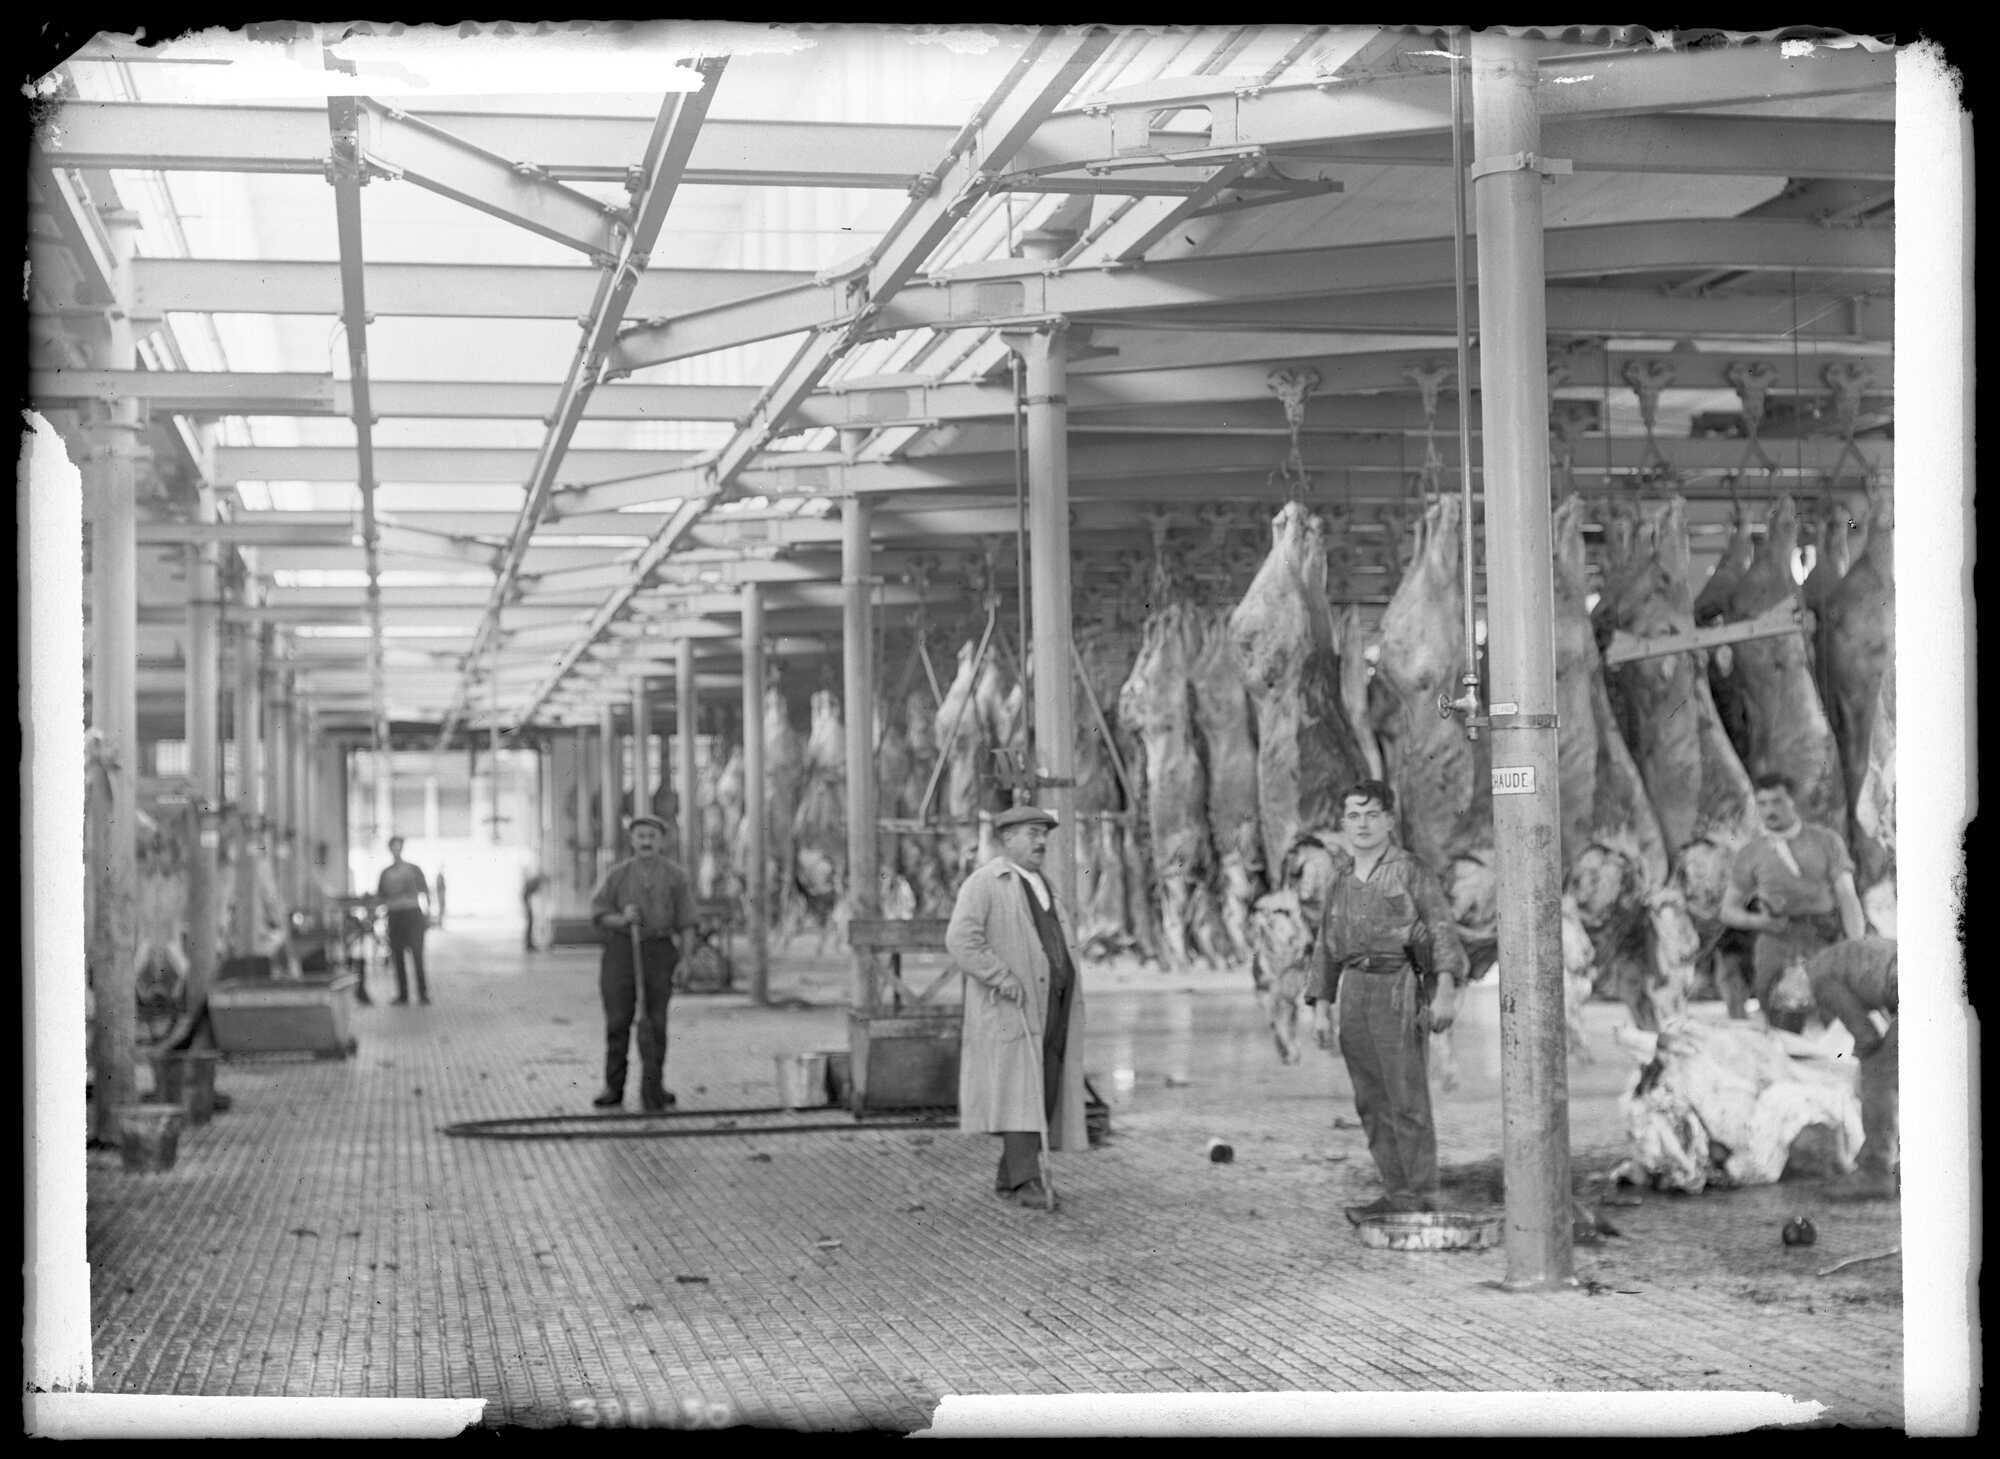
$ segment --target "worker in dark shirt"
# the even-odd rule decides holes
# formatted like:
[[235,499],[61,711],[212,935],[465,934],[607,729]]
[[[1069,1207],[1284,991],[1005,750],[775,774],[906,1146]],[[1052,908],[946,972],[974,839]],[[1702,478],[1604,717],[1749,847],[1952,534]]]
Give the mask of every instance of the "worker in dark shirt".
[[1428,1036],[1451,1025],[1468,962],[1436,875],[1392,840],[1394,792],[1381,781],[1364,780],[1343,797],[1342,829],[1353,859],[1339,869],[1323,909],[1307,993],[1323,1043],[1337,998],[1340,1048],[1354,1089],[1355,1101],[1386,1194],[1372,1203],[1346,1211],[1351,1222],[1389,1213],[1435,1210],[1438,1186],[1436,1142],[1427,1071]]
[[1858,1065],[1864,1141],[1855,1170],[1831,1183],[1824,1193],[1831,1201],[1888,1200],[1898,1196],[1899,1074],[1897,943],[1872,934],[1840,942],[1815,954],[1806,965],[1815,1003],[1824,1017],[1837,1018],[1852,1034]]
[[380,873],[377,891],[386,912],[388,944],[397,984],[396,1005],[409,1003],[406,958],[413,962],[419,1002],[430,1004],[424,958],[424,940],[429,921],[429,888],[423,870],[403,858],[404,837],[394,836],[387,843],[393,862]]
[[[608,869],[592,897],[591,917],[603,936],[599,986],[606,1020],[605,1086],[592,1103],[599,1109],[622,1106],[631,1036],[637,1014],[642,1106],[648,1111],[662,1111],[675,1103],[675,1096],[663,1086],[672,978],[682,947],[690,947],[698,912],[686,872],[662,854],[668,829],[658,817],[643,815],[634,818],[629,833],[634,854]],[[643,991],[643,1010],[637,1005]]]

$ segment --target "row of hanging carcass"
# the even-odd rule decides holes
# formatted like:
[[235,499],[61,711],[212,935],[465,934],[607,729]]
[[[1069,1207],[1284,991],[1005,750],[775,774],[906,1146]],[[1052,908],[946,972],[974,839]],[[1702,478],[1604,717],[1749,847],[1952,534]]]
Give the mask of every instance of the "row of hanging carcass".
[[[1176,550],[1157,529],[1150,570],[1077,609],[1075,776],[1080,940],[1086,953],[1249,967],[1268,1000],[1281,1053],[1297,1058],[1296,998],[1321,894],[1336,862],[1341,791],[1366,776],[1395,788],[1401,842],[1438,872],[1481,973],[1491,964],[1496,937],[1493,817],[1486,743],[1438,711],[1440,693],[1455,699],[1466,664],[1459,499],[1445,495],[1421,510],[1392,566],[1401,573],[1377,624],[1328,601],[1328,554],[1343,555],[1326,518],[1294,501],[1272,519],[1268,551]],[[1694,589],[1684,500],[1569,497],[1553,513],[1554,615],[1566,965],[1574,992],[1622,999],[1641,1028],[1658,1028],[1699,991],[1746,988],[1748,949],[1717,918],[1734,851],[1756,832],[1750,776],[1779,769],[1797,781],[1802,815],[1848,834],[1870,919],[1892,928],[1894,871],[1892,497],[1885,486],[1852,523],[1845,501],[1826,495],[1804,584],[1793,575],[1802,522],[1790,496],[1773,500],[1760,534],[1746,511],[1708,582]],[[913,683],[909,660],[885,662],[876,718],[883,914],[946,916],[958,882],[991,851],[990,816],[1012,802],[994,752],[1021,748],[1025,685],[989,628],[968,634],[950,682]],[[836,695],[814,694],[810,733],[798,734],[775,687],[766,698],[767,852],[779,927],[788,931],[841,916],[846,862],[844,733]],[[740,754],[705,789],[701,889],[714,894],[745,866]],[[1801,630],[1637,657],[1626,653],[1711,623],[1762,618],[1797,602]],[[1602,537],[1594,609],[1584,543],[1589,516]]]

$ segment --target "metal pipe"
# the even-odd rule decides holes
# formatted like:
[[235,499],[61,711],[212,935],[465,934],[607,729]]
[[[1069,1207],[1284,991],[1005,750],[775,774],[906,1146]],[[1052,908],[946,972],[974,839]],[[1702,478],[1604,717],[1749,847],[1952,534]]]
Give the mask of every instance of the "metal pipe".
[[619,795],[622,778],[619,762],[619,738],[617,732],[615,703],[607,699],[600,708],[599,745],[599,769],[600,817],[597,874],[601,876],[617,858],[620,845]]
[[[1020,350],[1010,351],[1010,366],[1013,391],[1014,467],[1016,506],[1017,606],[1018,621],[1017,640],[1024,673],[1030,673],[1029,603],[1030,593],[1027,559],[1029,527],[1027,514],[1025,468],[1026,442],[1026,423],[1023,399],[1023,368]],[[1034,704],[1027,698],[1023,737],[1026,764],[1035,764]]]
[[[184,731],[188,746],[194,838],[189,850],[186,913],[189,930],[189,968],[185,1004],[190,1013],[199,1014],[215,978],[219,937],[217,872],[220,823],[217,815],[222,797],[220,778],[219,670],[222,653],[219,593],[219,544],[197,540],[187,548],[188,614],[187,674]],[[216,519],[215,491],[203,486],[196,495],[196,521],[208,524]]]
[[1492,702],[1492,776],[1505,792],[1493,796],[1498,882],[1506,1286],[1523,1291],[1563,1286],[1572,1280],[1570,1161],[1560,922],[1560,822],[1555,701],[1542,186],[1535,45],[1488,30],[1472,40],[1482,391],[1487,507],[1485,522]]
[[[261,813],[258,731],[258,630],[247,622],[236,631],[235,735],[236,771],[231,789],[237,815],[235,878],[235,916],[231,931],[231,945],[239,956],[252,953],[256,929],[256,849]],[[246,607],[255,594],[254,584],[246,578],[240,590]]]
[[1462,77],[1471,32],[1463,27],[1455,35],[1451,48],[1452,158],[1454,230],[1454,275],[1456,319],[1459,461],[1462,497],[1462,595],[1466,662],[1461,685],[1467,706],[1466,727],[1469,737],[1477,738],[1478,729],[1470,721],[1478,716],[1478,652],[1475,615],[1474,508],[1470,440],[1470,347],[1467,314],[1466,254],[1468,234],[1465,188],[1464,133],[1466,124]]
[[571,862],[571,878],[577,894],[575,906],[585,906],[594,886],[596,871],[596,848],[591,837],[591,802],[593,790],[590,773],[590,727],[578,724],[571,731],[572,816],[574,827]]
[[697,690],[694,640],[683,638],[676,645],[676,745],[678,812],[680,847],[684,867],[691,880],[695,874],[699,853],[700,808],[696,805],[696,778]]
[[1070,907],[1075,908],[1078,829],[1074,823],[1074,711],[1071,674],[1066,671],[1073,640],[1067,454],[1066,321],[1058,320],[1027,342],[1026,397],[1029,444],[1029,532],[1032,539],[1033,661],[1043,667],[1034,677],[1034,724],[1039,728],[1030,762],[1042,789],[1037,801],[1055,813],[1059,825],[1050,835],[1047,878]]
[[751,967],[751,996],[757,1004],[769,1003],[769,990],[767,826],[767,788],[763,712],[764,662],[763,621],[764,617],[761,585],[752,581],[742,585],[742,694],[744,754],[744,815],[748,833],[747,858],[746,918]]
[[[875,642],[870,601],[873,502],[864,496],[844,501],[842,546],[844,689],[846,700],[846,785],[848,908],[850,917],[873,918],[880,916],[878,849],[878,791],[875,760]],[[856,1012],[871,1008],[874,969],[872,953],[856,950],[853,955],[851,1000]]]

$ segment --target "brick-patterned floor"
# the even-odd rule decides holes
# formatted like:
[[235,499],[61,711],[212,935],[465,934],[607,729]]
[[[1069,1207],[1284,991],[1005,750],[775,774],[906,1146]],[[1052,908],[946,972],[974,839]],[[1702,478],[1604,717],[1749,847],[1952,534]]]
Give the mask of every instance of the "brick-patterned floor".
[[[1055,1158],[1065,1208],[1052,1217],[1003,1205],[989,1194],[994,1142],[947,1129],[517,1142],[446,1137],[451,1122],[579,1111],[597,1087],[601,1037],[592,952],[520,953],[508,928],[457,927],[432,937],[434,1007],[356,1009],[359,1054],[349,1061],[229,1060],[218,1078],[235,1108],[185,1137],[173,1172],[128,1175],[113,1154],[91,1155],[89,1239],[98,1392],[486,1398],[493,1424],[742,1422],[791,1428],[919,1430],[942,1394],[1274,1390],[1730,1389],[1779,1391],[1828,1405],[1828,1422],[1896,1426],[1902,1416],[1900,1271],[1891,1260],[1816,1279],[1815,1268],[1898,1241],[1896,1206],[1816,1207],[1808,1187],[1765,1188],[1612,1210],[1623,1236],[1577,1252],[1578,1290],[1529,1296],[1501,1291],[1502,1253],[1412,1255],[1360,1247],[1338,1207],[1376,1192],[1339,1061],[1315,1052],[1296,1069],[1279,1065],[1248,990],[1232,977],[1089,969],[1088,1068],[1115,1110],[1111,1145]],[[691,1108],[774,1105],[773,1055],[843,1046],[842,972],[803,946],[777,961],[773,991],[817,1006],[759,1008],[734,995],[676,1000],[668,1081]],[[1499,1135],[1495,996],[1490,982],[1471,994],[1461,1036],[1462,1084],[1439,1109],[1446,1174],[1469,1199],[1494,1184]],[[1598,1062],[1572,1068],[1572,1141],[1579,1172],[1606,1168],[1622,1145],[1614,1098],[1628,1072],[1607,1037],[1619,1009],[1590,1009]],[[1795,1207],[1815,1210],[1819,1246],[1785,1252],[1776,1228]],[[1234,1164],[1210,1164],[1204,1146],[1217,1134],[1236,1143]]]

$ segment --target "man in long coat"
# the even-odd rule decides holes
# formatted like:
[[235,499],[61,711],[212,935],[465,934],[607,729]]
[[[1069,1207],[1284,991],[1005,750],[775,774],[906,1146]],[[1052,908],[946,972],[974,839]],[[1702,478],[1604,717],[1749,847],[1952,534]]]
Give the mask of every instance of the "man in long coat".
[[995,819],[1001,852],[969,875],[957,897],[947,932],[947,948],[966,979],[959,1093],[960,1129],[1001,1135],[1003,1146],[995,1183],[996,1195],[1026,1207],[1053,1209],[1053,1203],[1040,1178],[1038,1160],[1044,1118],[1050,1149],[1087,1149],[1083,1066],[1084,1010],[1072,913],[1055,898],[1041,870],[1055,816],[1035,806],[1017,806]]

